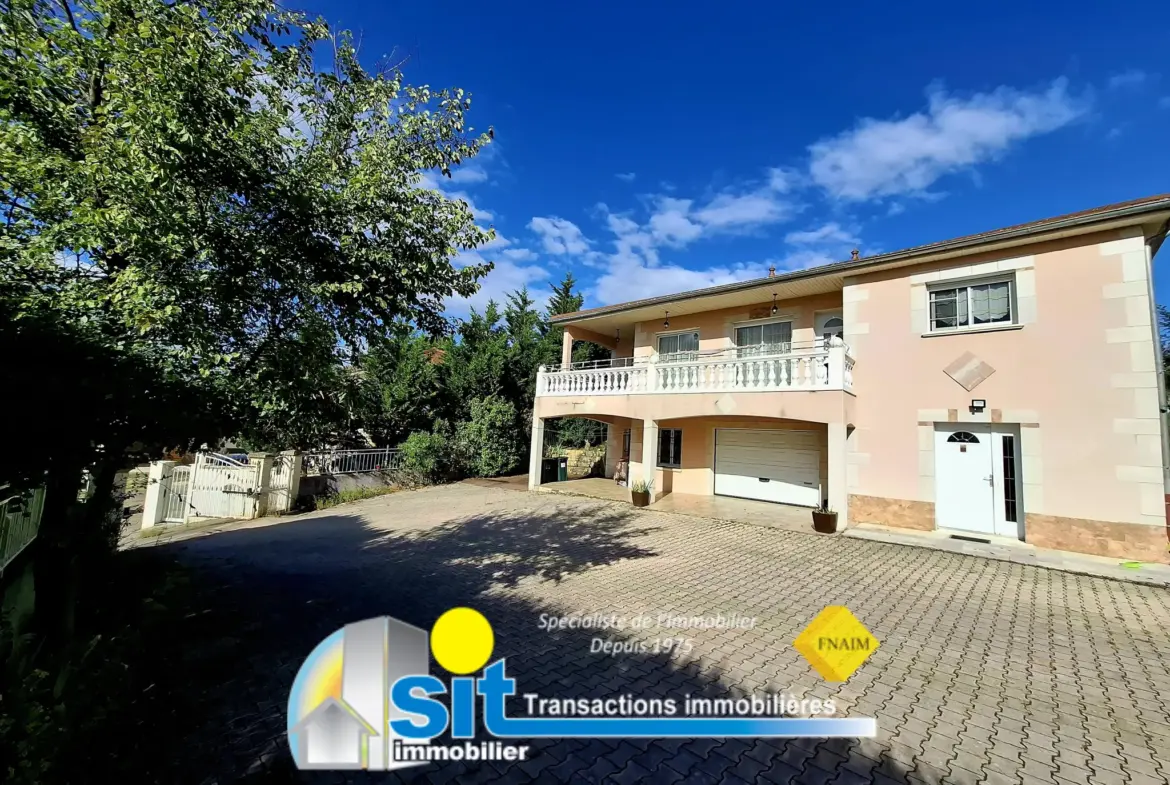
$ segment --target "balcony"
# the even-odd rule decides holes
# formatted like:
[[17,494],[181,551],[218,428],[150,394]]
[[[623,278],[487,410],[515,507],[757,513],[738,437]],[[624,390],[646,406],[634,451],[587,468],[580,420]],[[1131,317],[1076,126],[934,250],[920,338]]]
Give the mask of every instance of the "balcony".
[[536,380],[536,397],[569,396],[612,396],[651,394],[852,390],[852,372],[854,363],[847,346],[837,338],[828,345],[820,341],[806,345],[788,344],[773,348],[738,348],[633,358],[621,358],[591,363],[576,363],[558,370],[541,369]]

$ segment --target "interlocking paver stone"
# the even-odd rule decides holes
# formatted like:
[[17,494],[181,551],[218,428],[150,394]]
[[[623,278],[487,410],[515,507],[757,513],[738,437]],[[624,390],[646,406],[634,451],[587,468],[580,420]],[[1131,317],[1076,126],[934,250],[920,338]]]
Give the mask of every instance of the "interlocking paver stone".
[[[504,655],[520,690],[548,697],[599,697],[625,691],[641,697],[735,697],[777,692],[838,700],[850,715],[878,717],[878,738],[870,740],[551,740],[534,743],[532,761],[449,764],[384,776],[387,782],[670,782],[929,783],[1118,782],[1139,785],[1167,780],[1166,749],[1170,748],[1170,597],[1164,589],[867,540],[829,537],[638,510],[614,503],[461,484],[398,494],[282,521],[263,521],[163,546],[190,567],[205,612],[213,614],[224,639],[197,643],[222,646],[236,658],[235,675],[212,681],[193,676],[190,687],[201,699],[187,738],[178,740],[173,772],[152,772],[151,780],[181,783],[234,782],[246,772],[293,775],[283,740],[288,689],[303,658],[321,639],[346,623],[386,613],[426,629],[447,608],[465,604],[481,610],[494,625],[497,657]],[[540,613],[735,613],[758,620],[752,629],[672,630],[693,646],[685,655],[608,657],[589,653],[593,632],[537,630]],[[846,604],[882,645],[845,684],[825,683],[791,647],[796,635],[828,604]],[[663,634],[655,629],[623,630],[614,640],[650,642]],[[338,772],[311,782],[365,782],[369,779]]]

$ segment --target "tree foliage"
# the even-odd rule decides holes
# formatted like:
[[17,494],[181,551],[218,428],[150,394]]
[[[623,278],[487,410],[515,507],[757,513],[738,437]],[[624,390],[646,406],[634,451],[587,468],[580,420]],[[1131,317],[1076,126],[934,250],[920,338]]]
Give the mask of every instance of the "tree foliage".
[[241,435],[253,444],[310,447],[351,434],[368,393],[360,356],[396,329],[438,335],[448,328],[443,301],[473,294],[490,264],[454,264],[456,254],[489,242],[492,232],[477,225],[468,205],[428,186],[423,175],[448,174],[490,141],[465,123],[471,99],[461,91],[412,86],[389,64],[366,72],[350,36],[266,0],[0,0],[0,337],[7,354],[0,380],[20,424],[5,433],[19,448],[0,462],[0,483],[49,485],[37,548],[37,601],[60,605],[77,553],[88,553],[79,534],[96,531],[101,504],[67,515],[83,466],[94,472],[97,498],[108,499],[115,473],[131,457],[157,457],[161,450]]
[[489,396],[472,402],[469,420],[460,424],[459,435],[460,447],[466,450],[470,471],[476,477],[493,477],[508,473],[517,468],[520,463],[524,450],[525,435],[517,426],[516,408],[511,401],[497,396]]
[[[171,4],[150,0],[88,0],[84,3],[2,0],[0,30],[0,186],[3,190],[0,273],[15,319],[51,311],[70,324],[87,325],[86,338],[106,351],[149,360],[161,378],[202,388],[233,427],[255,428],[261,436],[311,420],[345,426],[346,397],[356,393],[340,368],[356,350],[397,323],[436,333],[445,328],[441,304],[452,295],[469,296],[488,267],[450,263],[456,251],[482,245],[492,234],[476,225],[468,205],[421,186],[422,171],[448,172],[489,141],[464,124],[470,99],[462,92],[408,86],[393,68],[366,73],[350,38],[264,0],[216,0]],[[317,426],[290,439],[304,444],[323,437]],[[323,68],[315,57],[322,50],[331,55]]]

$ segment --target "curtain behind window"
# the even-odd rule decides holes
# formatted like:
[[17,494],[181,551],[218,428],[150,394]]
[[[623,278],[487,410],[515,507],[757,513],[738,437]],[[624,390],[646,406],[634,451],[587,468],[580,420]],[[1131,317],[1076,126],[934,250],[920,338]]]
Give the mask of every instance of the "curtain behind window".
[[791,322],[774,322],[761,325],[754,325],[736,329],[736,343],[739,356],[750,356],[762,354],[774,354],[787,352],[791,350],[791,339],[792,327]]
[[1010,321],[1010,286],[1008,282],[1000,282],[970,287],[972,324],[980,324]]

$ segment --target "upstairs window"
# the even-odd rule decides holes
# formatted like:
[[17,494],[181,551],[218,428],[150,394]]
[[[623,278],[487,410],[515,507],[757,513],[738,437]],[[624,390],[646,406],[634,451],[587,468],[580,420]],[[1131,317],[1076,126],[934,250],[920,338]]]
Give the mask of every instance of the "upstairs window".
[[742,357],[749,356],[780,354],[791,351],[792,335],[792,323],[788,321],[780,321],[740,327],[735,330],[735,339],[738,355]]
[[930,292],[930,332],[944,332],[998,325],[1016,324],[1016,315],[1013,302],[1014,296],[1012,280],[1008,279],[967,284],[955,286],[932,288]]
[[699,348],[699,333],[695,331],[662,335],[658,336],[658,353],[664,359],[680,361],[691,359],[696,359]]

